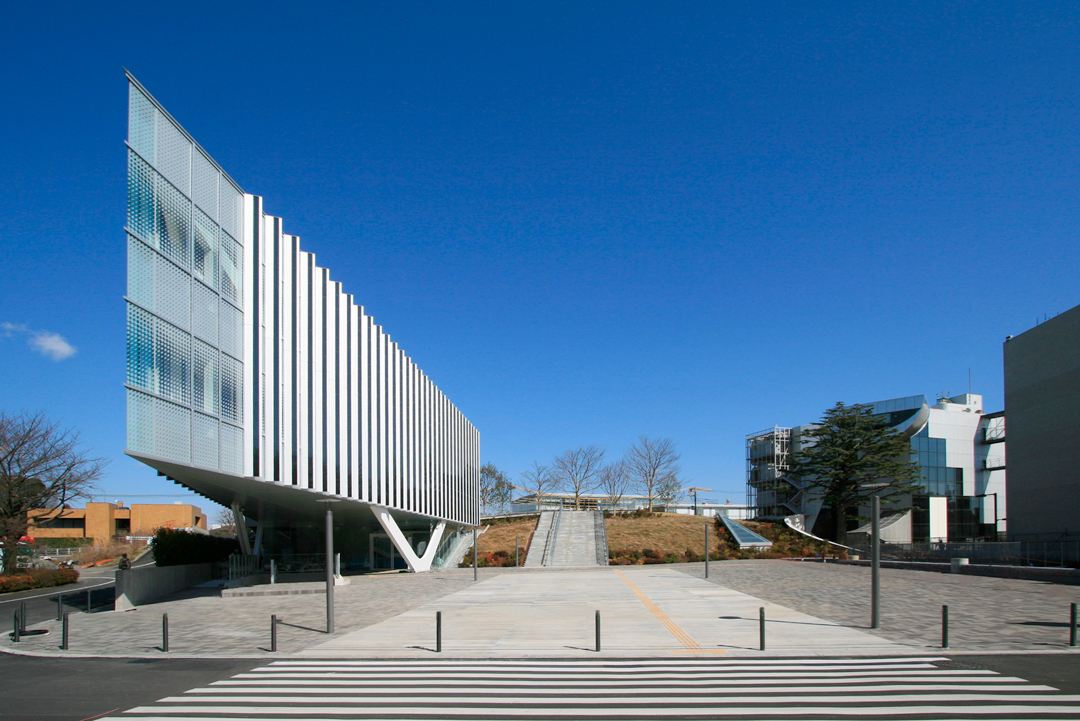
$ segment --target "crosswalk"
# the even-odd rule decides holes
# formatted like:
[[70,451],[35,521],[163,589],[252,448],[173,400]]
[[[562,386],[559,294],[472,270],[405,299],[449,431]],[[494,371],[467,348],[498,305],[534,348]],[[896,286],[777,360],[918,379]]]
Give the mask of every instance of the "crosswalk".
[[859,659],[724,659],[595,660],[344,661],[292,660],[277,662],[109,717],[131,721],[196,719],[203,721],[258,719],[321,721],[355,719],[424,721],[437,719],[503,721],[546,719],[587,719],[591,721],[641,721],[645,719],[770,719],[881,719],[889,721],[908,719],[1080,719],[1080,697],[988,670],[969,670],[939,667],[942,657]]

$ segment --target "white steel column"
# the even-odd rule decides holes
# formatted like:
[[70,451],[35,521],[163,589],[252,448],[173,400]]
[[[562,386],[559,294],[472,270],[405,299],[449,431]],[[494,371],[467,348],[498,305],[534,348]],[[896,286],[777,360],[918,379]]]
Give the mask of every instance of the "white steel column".
[[432,532],[423,556],[418,557],[387,508],[379,506],[373,506],[372,508],[380,524],[412,571],[417,573],[429,571],[445,529],[446,521],[439,520]]

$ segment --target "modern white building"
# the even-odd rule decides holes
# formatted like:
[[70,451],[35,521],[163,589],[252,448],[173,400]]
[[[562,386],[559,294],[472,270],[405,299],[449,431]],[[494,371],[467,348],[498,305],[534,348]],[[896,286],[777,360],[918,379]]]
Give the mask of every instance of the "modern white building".
[[321,550],[324,501],[335,500],[336,542],[348,567],[384,567],[401,558],[412,570],[427,570],[448,554],[452,535],[479,522],[479,433],[414,362],[292,235],[285,232],[283,220],[265,213],[262,198],[244,192],[129,73],[127,362],[128,454],[180,484],[235,511],[239,522],[258,525],[254,553],[297,554]]
[[[872,403],[874,413],[888,418],[889,425],[910,439],[912,460],[920,466],[925,492],[911,497],[911,510],[889,518],[882,539],[900,543],[986,538],[995,540],[1006,531],[1005,422],[1003,413],[984,414],[982,395],[965,394],[939,399],[932,407],[923,394]],[[792,454],[802,449],[805,433],[817,426],[812,424],[788,428],[776,427],[747,436],[747,497],[757,519],[791,519],[792,523],[818,535],[824,535],[826,515],[831,512],[810,490],[786,476]]]

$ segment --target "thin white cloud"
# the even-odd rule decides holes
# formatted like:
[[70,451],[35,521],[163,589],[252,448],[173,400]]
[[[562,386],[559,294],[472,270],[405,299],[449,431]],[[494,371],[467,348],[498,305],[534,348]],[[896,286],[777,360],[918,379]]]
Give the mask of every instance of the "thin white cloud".
[[33,330],[22,324],[15,324],[8,322],[1,322],[0,327],[4,337],[12,337],[16,335],[28,335],[27,344],[36,352],[57,362],[64,360],[76,354],[77,349],[59,334],[43,330]]
[[28,341],[30,346],[43,355],[55,361],[61,361],[72,356],[76,353],[76,348],[69,343],[59,334],[42,331],[34,334]]

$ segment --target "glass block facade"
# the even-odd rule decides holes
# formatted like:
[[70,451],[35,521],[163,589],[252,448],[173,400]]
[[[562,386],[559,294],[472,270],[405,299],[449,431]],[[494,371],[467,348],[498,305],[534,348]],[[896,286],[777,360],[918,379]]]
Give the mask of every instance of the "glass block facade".
[[128,449],[167,460],[233,474],[243,473],[242,334],[243,316],[242,296],[243,258],[241,215],[244,193],[136,83],[129,83],[128,198],[127,238],[128,250],[127,341]]
[[[427,518],[468,525],[479,523],[479,432],[413,361],[293,236],[284,232],[282,219],[264,213],[262,198],[244,193],[150,95],[129,75],[127,364],[128,452],[186,486],[229,506],[233,480],[249,517],[271,504],[280,514],[292,504],[281,500],[284,487],[299,506],[321,495],[400,512],[399,523]],[[268,488],[258,484],[273,484],[273,501],[259,495]]]

